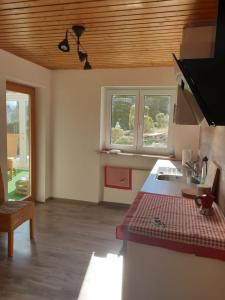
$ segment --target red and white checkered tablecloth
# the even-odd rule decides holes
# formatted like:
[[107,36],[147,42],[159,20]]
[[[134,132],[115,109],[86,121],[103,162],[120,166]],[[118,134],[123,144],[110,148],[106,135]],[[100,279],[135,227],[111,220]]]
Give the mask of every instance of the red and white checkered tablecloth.
[[223,214],[215,202],[213,205],[214,213],[212,216],[204,216],[199,213],[199,208],[195,205],[194,200],[181,197],[170,196],[146,193],[138,193],[137,197],[126,215],[122,224],[117,226],[116,235],[118,239],[128,240],[141,243],[163,247],[174,250],[189,253],[193,253],[200,256],[210,257],[225,260],[225,220]]

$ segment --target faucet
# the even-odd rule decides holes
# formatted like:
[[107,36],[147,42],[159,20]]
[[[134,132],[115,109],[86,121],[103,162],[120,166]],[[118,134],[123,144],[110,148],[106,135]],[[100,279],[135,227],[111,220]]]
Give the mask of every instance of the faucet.
[[[184,166],[192,170],[195,176],[198,177],[199,175],[196,164],[197,163],[193,162],[189,161],[191,162],[185,162]],[[190,164],[193,163],[193,166]]]

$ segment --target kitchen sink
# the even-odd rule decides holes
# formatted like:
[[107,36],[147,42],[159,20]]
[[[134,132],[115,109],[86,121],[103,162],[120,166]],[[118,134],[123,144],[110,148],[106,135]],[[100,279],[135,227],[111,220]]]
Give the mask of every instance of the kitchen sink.
[[182,182],[186,182],[186,177],[178,175],[162,174],[158,174],[157,177],[158,180],[173,181]]
[[200,182],[197,178],[190,176],[184,176],[181,171],[181,170],[174,168],[159,168],[158,171],[156,178],[156,179],[164,181],[172,181],[184,183],[188,184],[192,183],[193,184],[199,184]]

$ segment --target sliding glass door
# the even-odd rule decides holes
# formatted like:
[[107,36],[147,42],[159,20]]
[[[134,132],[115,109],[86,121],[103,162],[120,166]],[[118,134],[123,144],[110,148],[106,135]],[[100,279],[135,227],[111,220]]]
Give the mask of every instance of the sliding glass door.
[[33,88],[10,82],[7,82],[6,100],[7,120],[7,166],[8,188],[8,199],[14,201],[22,200],[26,198],[33,199],[35,191],[35,152],[34,120],[34,103],[35,91]]

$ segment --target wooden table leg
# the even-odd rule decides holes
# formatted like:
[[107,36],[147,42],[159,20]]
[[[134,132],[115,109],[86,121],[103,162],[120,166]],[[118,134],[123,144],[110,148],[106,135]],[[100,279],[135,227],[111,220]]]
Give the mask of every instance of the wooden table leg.
[[34,238],[34,218],[30,219],[30,239],[33,240]]
[[8,255],[9,257],[13,257],[14,243],[14,231],[9,231],[8,234]]

